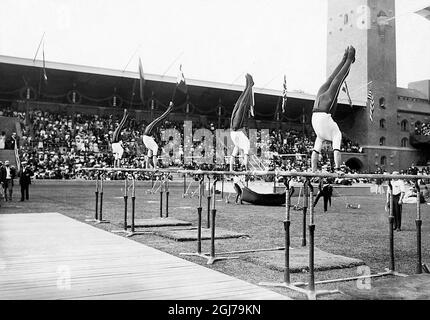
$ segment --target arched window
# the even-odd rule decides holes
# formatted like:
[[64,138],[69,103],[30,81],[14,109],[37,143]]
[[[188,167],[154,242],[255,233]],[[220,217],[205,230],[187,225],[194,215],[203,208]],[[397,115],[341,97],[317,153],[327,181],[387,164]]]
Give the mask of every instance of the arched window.
[[401,141],[401,147],[407,147],[408,145],[408,138],[403,138]]
[[379,100],[379,104],[380,108],[385,109],[385,98],[383,97],[382,96]]
[[385,137],[381,137],[379,143],[381,146],[384,146],[386,141],[386,138]]
[[386,120],[385,119],[381,119],[380,122],[380,127],[381,129],[385,129]]
[[385,166],[387,161],[387,160],[386,156],[382,156],[380,160],[380,165],[381,165]]
[[401,131],[408,131],[408,122],[407,120],[403,120],[402,122],[401,120]]

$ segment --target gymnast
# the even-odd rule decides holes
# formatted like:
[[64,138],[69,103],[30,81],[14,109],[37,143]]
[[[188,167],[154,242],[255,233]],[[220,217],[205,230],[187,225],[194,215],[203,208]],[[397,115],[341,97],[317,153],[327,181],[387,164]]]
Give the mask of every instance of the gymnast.
[[340,167],[341,165],[341,156],[340,151],[342,136],[341,132],[333,117],[336,111],[338,96],[342,85],[349,73],[351,66],[355,61],[355,49],[353,46],[349,46],[345,51],[342,60],[331,75],[318,91],[312,112],[312,126],[317,136],[315,142],[311,158],[312,170],[313,172],[317,171],[318,160],[322,147],[323,141],[331,141],[334,153],[335,172],[341,173]]
[[124,109],[124,114],[122,119],[118,126],[115,130],[112,137],[112,152],[114,156],[114,166],[115,168],[120,167],[120,161],[122,158],[124,152],[122,139],[121,138],[121,132],[128,118],[128,114],[127,109]]
[[146,148],[148,149],[146,161],[146,168],[150,168],[150,160],[152,156],[153,162],[153,168],[158,168],[158,160],[157,156],[159,148],[152,135],[154,130],[157,125],[167,117],[174,107],[173,102],[170,102],[168,107],[166,111],[160,116],[151,122],[145,129],[142,138],[142,140]]
[[235,158],[238,154],[239,150],[243,150],[244,154],[244,159],[243,163],[245,167],[245,170],[248,170],[248,156],[250,148],[250,142],[244,131],[247,126],[247,120],[250,111],[252,117],[254,114],[254,98],[252,89],[254,84],[252,77],[249,73],[245,75],[246,81],[246,86],[244,90],[238,99],[234,107],[231,118],[230,129],[231,127],[230,135],[234,145],[234,147],[230,161],[230,171],[234,171],[233,165],[234,165]]
[[144,144],[148,150],[146,161],[146,168],[150,168],[150,159],[152,156],[153,162],[153,168],[158,168],[158,160],[157,156],[158,150],[158,146],[153,137],[153,131],[158,124],[166,118],[175,107],[178,107],[185,103],[187,99],[188,91],[184,76],[180,66],[180,73],[179,73],[175,89],[174,90],[172,98],[166,111],[160,116],[151,122],[145,129],[142,138]]

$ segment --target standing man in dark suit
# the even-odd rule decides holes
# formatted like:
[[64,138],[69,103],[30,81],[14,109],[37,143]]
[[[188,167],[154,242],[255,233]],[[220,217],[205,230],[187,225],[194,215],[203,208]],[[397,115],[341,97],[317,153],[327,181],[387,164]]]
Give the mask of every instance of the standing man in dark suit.
[[[401,232],[402,212],[402,206],[403,200],[406,190],[405,184],[403,180],[399,179],[396,179],[389,182],[392,187],[388,187],[387,190],[386,206],[385,207],[386,211],[389,211],[390,205],[390,194],[392,194],[393,200],[393,208],[394,224],[393,229]],[[399,171],[393,171],[392,174],[395,175],[399,175]]]
[[16,175],[16,171],[14,167],[11,167],[8,160],[4,161],[4,165],[0,170],[0,181],[2,181],[3,185],[5,201],[7,201],[8,199],[8,195],[9,193],[9,201],[12,201],[13,185],[13,181]]
[[19,180],[21,188],[21,200],[19,201],[24,201],[24,199],[29,200],[29,186],[31,183],[31,177],[34,175],[28,164],[24,162],[23,161],[21,170],[19,173]]
[[2,161],[0,161],[0,204],[1,202],[2,201],[4,196],[3,193],[2,189],[3,185],[3,177],[2,172],[3,166],[4,166]]

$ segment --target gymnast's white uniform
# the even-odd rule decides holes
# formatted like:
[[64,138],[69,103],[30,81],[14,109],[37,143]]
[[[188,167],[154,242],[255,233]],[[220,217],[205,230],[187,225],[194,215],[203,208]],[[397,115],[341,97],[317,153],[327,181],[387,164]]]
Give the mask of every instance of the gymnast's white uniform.
[[116,160],[118,160],[122,158],[124,151],[123,147],[122,146],[122,142],[115,142],[117,143],[112,143],[112,153],[113,153]]
[[144,135],[143,134],[142,139],[144,144],[146,148],[152,152],[152,155],[157,155],[158,153],[158,146],[153,137],[152,136]]
[[242,130],[238,130],[236,131],[231,130],[230,132],[230,136],[234,145],[240,149],[242,149],[244,153],[244,154],[248,155],[249,154],[250,146],[250,142],[248,138]]
[[337,150],[340,151],[342,135],[340,130],[338,126],[332,117],[330,113],[320,112],[316,112],[314,111],[312,115],[312,126],[317,136],[314,145],[314,150],[320,154],[322,147],[324,141],[332,141],[333,150]]
[[245,155],[249,155],[250,146],[250,142],[248,138],[242,129],[244,129],[247,125],[246,120],[250,111],[252,116],[254,112],[254,104],[253,87],[254,83],[251,75],[246,74],[246,86],[244,90],[238,99],[236,103],[232,113],[230,126],[231,130],[230,132],[230,136],[235,147],[233,151],[233,156],[236,156],[239,150],[237,149],[242,149]]

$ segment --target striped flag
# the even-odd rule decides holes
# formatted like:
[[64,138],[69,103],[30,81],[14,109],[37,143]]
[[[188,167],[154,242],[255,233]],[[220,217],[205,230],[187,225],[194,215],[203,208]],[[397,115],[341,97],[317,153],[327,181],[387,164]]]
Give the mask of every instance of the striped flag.
[[430,20],[430,6],[425,8],[424,8],[415,12],[417,14],[425,18],[425,19]]
[[370,112],[369,115],[370,120],[373,122],[373,115],[375,107],[373,94],[371,90],[372,89],[369,89],[368,93],[369,109],[370,107],[369,112]]
[[139,58],[139,69],[140,87],[140,94],[141,102],[144,103],[144,88],[145,82],[143,69],[140,57]]
[[342,90],[343,91],[347,94],[348,100],[349,103],[352,108],[353,106],[349,91],[346,80],[344,83],[344,87],[343,85]]
[[286,76],[284,75],[283,89],[282,106],[282,112],[285,112],[285,110],[287,99],[287,89],[286,80]]
[[12,139],[13,139],[15,143],[14,144],[14,153],[16,161],[16,163],[18,171],[22,170],[21,169],[21,163],[20,159],[19,154],[17,143],[17,141],[13,136]]
[[42,53],[43,57],[43,73],[44,81],[47,82],[48,80],[47,73],[46,75],[45,59],[44,43],[43,41],[43,49]]

